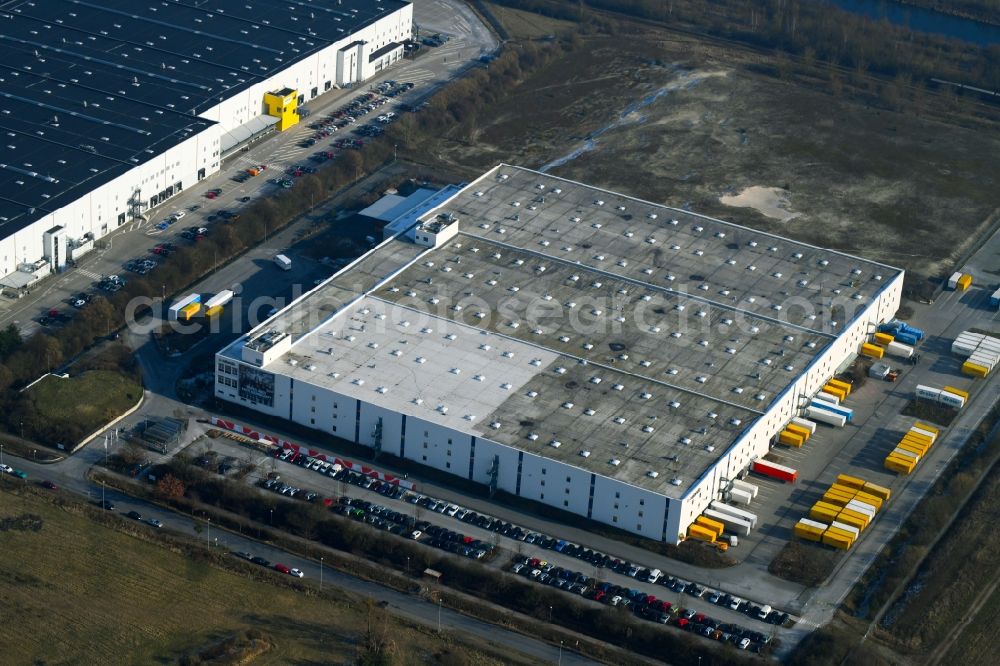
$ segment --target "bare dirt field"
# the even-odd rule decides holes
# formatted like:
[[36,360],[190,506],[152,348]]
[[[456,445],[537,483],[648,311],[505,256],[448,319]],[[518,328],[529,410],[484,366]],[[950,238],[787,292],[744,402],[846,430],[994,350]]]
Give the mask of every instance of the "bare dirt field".
[[[545,170],[551,173],[897,265],[926,277],[946,272],[962,249],[969,247],[997,205],[1000,174],[992,165],[1000,142],[994,134],[864,105],[831,84],[829,90],[756,73],[764,56],[647,27],[624,24],[616,35],[580,35],[580,46],[529,77],[513,94],[478,116],[471,134],[466,127],[436,144],[424,158],[477,172],[502,161]],[[498,13],[516,33],[517,26],[543,24],[546,31],[570,25],[503,8]]]

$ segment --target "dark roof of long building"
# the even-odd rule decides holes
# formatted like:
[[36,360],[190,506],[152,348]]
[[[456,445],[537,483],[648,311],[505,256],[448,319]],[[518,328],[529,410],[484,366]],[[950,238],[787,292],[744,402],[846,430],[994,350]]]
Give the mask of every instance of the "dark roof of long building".
[[0,238],[11,234],[213,124],[196,116],[227,98],[408,4],[405,0],[163,0],[143,3],[132,0],[0,0],[0,131],[4,132],[0,164]]

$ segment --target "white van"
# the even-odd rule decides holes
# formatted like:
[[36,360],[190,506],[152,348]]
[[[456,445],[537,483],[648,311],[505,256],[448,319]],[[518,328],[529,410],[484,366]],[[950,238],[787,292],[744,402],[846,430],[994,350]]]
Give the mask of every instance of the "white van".
[[656,583],[662,576],[662,572],[658,569],[653,568],[650,572],[647,579],[649,583]]

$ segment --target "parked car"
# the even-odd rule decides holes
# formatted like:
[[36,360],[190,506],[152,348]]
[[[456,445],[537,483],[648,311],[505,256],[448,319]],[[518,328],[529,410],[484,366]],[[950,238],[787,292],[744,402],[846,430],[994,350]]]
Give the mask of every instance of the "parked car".
[[138,521],[142,519],[142,517],[140,513],[136,511],[132,510],[127,513],[126,516],[127,517]]
[[277,563],[272,566],[277,571],[286,574],[291,574],[291,569],[285,565],[280,563]]

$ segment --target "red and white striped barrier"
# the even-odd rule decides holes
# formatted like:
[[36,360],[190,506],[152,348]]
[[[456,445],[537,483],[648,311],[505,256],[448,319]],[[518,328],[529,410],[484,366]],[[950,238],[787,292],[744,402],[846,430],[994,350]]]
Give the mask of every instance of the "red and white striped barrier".
[[379,480],[411,490],[415,488],[414,483],[356,462],[322,453],[314,449],[306,449],[301,445],[254,429],[235,422],[212,416],[210,420],[213,426],[230,431],[259,442],[267,442],[274,446],[293,450],[298,453],[305,451],[308,455],[321,460],[338,464],[347,469]]

